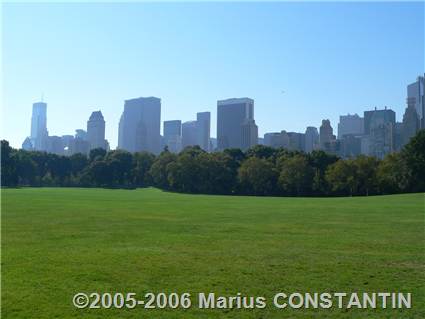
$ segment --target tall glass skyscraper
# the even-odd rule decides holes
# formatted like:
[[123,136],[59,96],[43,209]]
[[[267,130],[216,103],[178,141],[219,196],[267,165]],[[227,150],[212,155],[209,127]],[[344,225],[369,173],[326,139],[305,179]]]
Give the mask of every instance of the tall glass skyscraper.
[[48,137],[47,124],[47,104],[43,102],[38,102],[33,104],[32,112],[31,125],[31,140],[34,150],[47,150],[47,141]]
[[197,114],[198,136],[199,141],[198,142],[200,147],[204,150],[208,152],[210,149],[210,128],[211,116],[210,112],[198,112]]
[[217,101],[217,139],[218,149],[221,150],[228,148],[237,148],[246,149],[258,143],[258,129],[256,129],[254,118],[254,100],[247,98],[234,98],[230,99]]
[[415,82],[407,86],[407,96],[408,104],[413,104],[418,115],[419,120],[421,125],[421,128],[425,128],[425,99],[424,95],[425,81],[425,73],[424,76],[419,76]]
[[105,138],[105,123],[104,118],[101,111],[94,111],[91,115],[87,124],[87,138],[90,145],[90,149],[100,148],[107,149],[107,146]]
[[142,97],[138,98],[132,99],[125,101],[124,110],[119,123],[119,129],[118,148],[126,150],[131,152],[146,151],[156,154],[159,154],[161,141],[160,132],[161,100],[155,97]]

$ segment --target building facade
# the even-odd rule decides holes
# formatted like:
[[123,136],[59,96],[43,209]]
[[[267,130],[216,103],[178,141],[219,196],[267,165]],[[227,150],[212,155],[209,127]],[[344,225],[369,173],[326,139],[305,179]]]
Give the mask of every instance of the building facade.
[[254,104],[254,100],[247,98],[233,98],[225,100],[219,100],[217,103],[217,146],[220,151],[227,148],[248,148],[258,143],[258,135],[256,141],[251,137],[255,135]]
[[242,133],[242,141],[241,148],[242,150],[246,150],[252,147],[253,146],[258,144],[258,128],[254,120],[248,119],[241,125]]
[[198,112],[197,114],[198,136],[199,142],[198,140],[198,145],[204,150],[208,152],[210,151],[210,130],[211,116],[210,112]]
[[420,128],[420,122],[418,114],[415,108],[415,101],[409,98],[407,101],[408,105],[403,116],[403,119],[401,127],[401,143],[400,147],[401,147],[408,143],[410,140],[417,132]]
[[374,109],[373,111],[364,111],[365,127],[365,134],[367,137],[367,149],[363,150],[366,155],[374,156],[381,159],[386,155],[395,151],[395,112],[386,107],[382,110]]
[[199,145],[198,126],[198,122],[196,121],[187,121],[182,124],[182,147],[184,148],[190,146],[194,146]]
[[315,127],[310,126],[306,128],[305,135],[305,143],[304,141],[305,148],[305,152],[308,153],[312,152],[313,150],[317,150],[319,147],[319,135],[318,131],[316,127]]
[[91,115],[87,123],[87,139],[90,145],[90,149],[100,148],[107,149],[107,143],[105,139],[105,123],[104,118],[101,111],[94,111]]
[[161,99],[154,97],[141,97],[133,99],[126,100],[124,106],[124,110],[121,116],[119,124],[119,129],[118,148],[132,152],[145,151],[155,154],[159,154],[161,143],[160,129],[161,103]]
[[164,121],[163,126],[164,124],[164,145],[167,146],[169,151],[175,153],[179,153],[182,149],[182,125],[180,120],[172,120],[168,121]]
[[32,112],[31,125],[31,133],[30,137],[34,150],[45,151],[47,150],[48,144],[47,118],[47,104],[43,102],[38,102],[33,104]]
[[408,103],[413,105],[417,113],[421,128],[425,128],[425,99],[424,95],[425,81],[425,73],[424,76],[419,76],[415,82],[407,86],[407,95]]
[[333,142],[336,138],[333,134],[333,129],[330,123],[330,120],[326,119],[327,120],[322,120],[322,124],[320,127],[319,132],[319,137],[320,149],[325,150],[329,148],[329,144]]
[[350,134],[351,135],[360,135],[364,134],[364,119],[357,114],[351,115],[350,114],[346,115],[340,116],[338,126],[338,139],[342,139],[344,135]]

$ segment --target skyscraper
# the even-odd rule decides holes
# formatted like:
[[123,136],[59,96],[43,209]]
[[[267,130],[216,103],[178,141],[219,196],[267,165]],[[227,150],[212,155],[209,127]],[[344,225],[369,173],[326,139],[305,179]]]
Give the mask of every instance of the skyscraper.
[[306,128],[305,135],[305,152],[309,153],[316,149],[318,149],[319,145],[319,135],[318,131],[316,127],[315,127],[310,126]]
[[119,133],[118,148],[132,152],[143,151],[147,151],[156,154],[160,153],[160,125],[161,99],[154,97],[142,97],[134,99],[125,100],[124,111],[120,118],[119,127]]
[[264,134],[264,145],[269,146],[275,148],[284,148],[288,149],[289,147],[289,137],[285,130],[280,132],[273,132]]
[[28,137],[27,137],[22,144],[22,149],[27,151],[31,151],[33,150],[33,146],[30,138]]
[[198,128],[198,122],[196,121],[187,121],[182,124],[182,147],[185,148],[185,147],[199,145]]
[[293,132],[288,132],[289,140],[289,150],[298,151],[305,151],[305,136],[303,133]]
[[350,134],[351,135],[362,135],[364,132],[364,119],[358,115],[357,114],[351,115],[349,114],[344,116],[340,116],[340,120],[338,124],[338,139],[342,139],[344,135]]
[[258,144],[258,128],[253,119],[246,119],[242,125],[241,124],[242,132],[242,140],[241,149],[244,150],[248,149],[253,146]]
[[58,136],[49,136],[48,139],[47,152],[59,155],[64,155],[64,145],[62,137]]
[[47,104],[43,102],[33,103],[31,123],[31,141],[34,149],[43,151],[47,150],[48,139],[47,122]]
[[412,98],[408,98],[407,101],[408,106],[407,107],[403,116],[401,139],[401,146],[403,146],[409,142],[410,138],[414,136],[416,134],[420,127],[420,123],[419,119],[418,114],[415,108],[415,102]]
[[210,151],[210,147],[209,143],[210,139],[210,128],[211,116],[210,112],[198,112],[197,115],[197,121],[199,145],[202,149],[206,151]]
[[175,135],[181,136],[181,121],[179,120],[171,120],[169,121],[165,121],[163,122],[164,126],[164,138],[167,139],[167,137]]
[[413,104],[418,116],[420,122],[421,128],[425,128],[425,99],[424,95],[425,83],[425,73],[424,76],[419,76],[415,82],[407,86],[407,97],[409,101],[410,99],[410,104]]
[[366,154],[379,158],[383,158],[387,154],[393,152],[395,149],[395,112],[385,106],[384,110],[379,110],[365,111],[364,114],[365,133],[368,139],[367,143],[368,150],[366,150]]
[[105,122],[101,111],[94,111],[91,115],[87,123],[87,138],[90,145],[90,149],[100,148],[107,149],[107,144],[105,140]]
[[372,126],[377,124],[378,122],[387,123],[391,123],[395,124],[395,112],[390,109],[389,108],[388,110],[386,106],[383,110],[378,110],[375,106],[375,109],[370,111],[365,111],[364,114],[364,134],[369,135],[371,131]]
[[[254,100],[247,98],[234,98],[230,99],[217,101],[217,137],[218,149],[221,150],[228,148],[248,148],[254,145],[258,142],[258,137],[254,142],[253,136],[255,135],[254,106]],[[244,144],[243,133],[244,131],[246,139]]]
[[170,152],[177,153],[181,151],[182,147],[182,135],[181,137],[182,131],[181,133],[182,129],[181,121],[179,120],[173,120],[169,121],[165,121],[163,122],[164,128],[164,142],[165,146],[167,146]]
[[330,146],[328,144],[335,140],[335,136],[333,134],[333,129],[330,123],[330,120],[326,119],[327,120],[322,120],[322,124],[320,127],[320,132],[319,137],[320,147],[321,149],[325,149]]

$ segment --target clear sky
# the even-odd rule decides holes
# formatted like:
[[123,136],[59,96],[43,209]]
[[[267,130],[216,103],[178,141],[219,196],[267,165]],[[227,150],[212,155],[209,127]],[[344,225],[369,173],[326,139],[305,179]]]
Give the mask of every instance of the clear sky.
[[162,99],[162,120],[180,119],[186,121],[195,119],[197,111],[212,111],[212,137],[216,131],[216,100],[233,97],[252,97],[255,101],[255,117],[261,136],[267,132],[284,130],[304,132],[307,125],[319,126],[323,118],[330,118],[335,134],[339,115],[359,113],[374,107],[388,106],[395,110],[400,121],[405,107],[406,85],[414,81],[419,74],[424,73],[424,2],[408,3],[345,3],[331,2],[323,3],[258,3],[178,3],[2,4],[2,69],[3,81],[1,138],[6,138],[17,148],[29,134],[32,103],[40,100],[42,93],[48,105],[47,123],[50,135],[74,134],[74,129],[85,128],[90,112],[101,109],[106,121],[106,136],[113,148],[117,145],[119,120],[125,99],[143,96],[156,96]]

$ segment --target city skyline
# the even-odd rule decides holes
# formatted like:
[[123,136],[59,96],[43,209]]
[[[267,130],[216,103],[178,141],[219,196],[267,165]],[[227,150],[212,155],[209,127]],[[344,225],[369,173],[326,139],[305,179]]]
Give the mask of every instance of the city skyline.
[[[362,154],[383,159],[388,154],[399,150],[421,129],[425,128],[425,75],[417,77],[416,81],[407,85],[406,106],[401,123],[396,120],[396,112],[389,108],[365,110],[362,117],[357,114],[340,115],[336,135],[329,119],[323,119],[319,131],[313,126],[307,126],[305,132],[289,132],[284,128],[279,131],[265,133],[262,139],[258,134],[258,127],[255,121],[254,100],[248,97],[217,100],[217,138],[211,137],[211,112],[196,112],[196,120],[183,122],[179,120],[161,121],[161,99],[157,97],[142,97],[125,100],[118,128],[118,149],[134,152],[146,151],[157,155],[167,147],[172,152],[177,153],[189,146],[198,146],[207,152],[224,150],[230,148],[238,148],[244,151],[258,144],[286,149],[294,151],[308,152],[320,150],[345,158],[355,157]],[[110,150],[109,142],[105,137],[105,121],[101,110],[92,112],[87,123],[87,130],[75,129],[76,135],[49,135],[47,124],[47,102],[35,102],[33,106],[31,121],[31,133],[22,144],[22,149],[45,151],[59,155],[72,155],[79,152],[87,155],[91,149],[100,148]],[[164,132],[161,136],[161,126]]]
[[[124,99],[151,95],[160,97],[163,105],[161,112],[161,135],[163,121],[179,119],[183,122],[193,120],[193,115],[200,111],[211,112],[211,136],[216,136],[216,100],[246,96],[255,100],[256,112],[255,121],[260,135],[281,130],[304,132],[307,126],[319,127],[322,119],[329,118],[335,131],[339,115],[350,113],[362,115],[363,111],[387,106],[397,112],[397,121],[401,121],[406,105],[406,85],[412,83],[424,68],[423,3],[335,3],[315,4],[311,3],[225,4],[84,4],[4,5],[3,48],[4,82],[2,116],[2,138],[9,140],[13,146],[20,147],[30,130],[29,122],[21,116],[31,112],[31,106],[43,93],[49,105],[47,126],[51,135],[63,135],[73,133],[78,127],[84,129],[88,116],[94,111],[101,110],[106,122],[106,138],[115,149],[118,141],[118,123]],[[72,18],[78,15],[82,25],[76,25]],[[167,18],[167,26],[159,22]],[[204,19],[212,14],[215,19]]]

